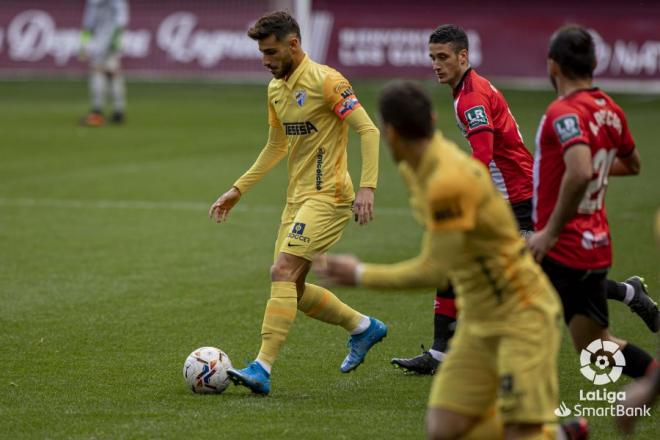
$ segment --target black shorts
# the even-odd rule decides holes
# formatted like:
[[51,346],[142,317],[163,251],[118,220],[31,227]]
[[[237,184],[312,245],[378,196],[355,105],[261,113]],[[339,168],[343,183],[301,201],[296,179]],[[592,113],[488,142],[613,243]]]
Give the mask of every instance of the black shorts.
[[542,268],[556,289],[561,299],[564,310],[564,319],[567,325],[574,315],[581,314],[594,320],[604,328],[608,328],[608,315],[606,281],[608,269],[589,270],[577,269],[566,266],[549,258],[545,257],[541,263]]
[[533,227],[532,214],[532,200],[528,199],[511,205],[515,217],[517,221],[519,230],[520,230],[522,235],[526,236],[532,233],[534,229]]

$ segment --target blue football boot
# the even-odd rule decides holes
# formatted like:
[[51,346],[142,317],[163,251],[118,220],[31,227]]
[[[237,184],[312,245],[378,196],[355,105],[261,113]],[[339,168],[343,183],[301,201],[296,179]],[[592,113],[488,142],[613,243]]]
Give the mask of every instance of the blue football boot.
[[366,355],[372,346],[381,341],[387,334],[387,327],[384,323],[377,319],[370,317],[370,325],[365,331],[359,334],[351,336],[347,345],[350,349],[348,354],[340,366],[340,372],[347,373],[357,368],[363,362]]
[[227,370],[227,374],[234,384],[238,385],[242,385],[250,389],[253,393],[258,394],[267,395],[270,390],[270,375],[258,362],[254,361],[245,368],[241,370],[230,368]]

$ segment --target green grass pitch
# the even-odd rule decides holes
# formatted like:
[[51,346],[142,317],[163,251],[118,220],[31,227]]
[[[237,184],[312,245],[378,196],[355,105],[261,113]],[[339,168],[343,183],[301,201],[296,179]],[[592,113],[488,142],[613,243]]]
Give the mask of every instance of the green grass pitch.
[[[405,375],[390,366],[390,357],[418,354],[420,343],[431,343],[433,292],[379,292],[336,288],[337,295],[362,312],[379,317],[391,326],[389,336],[369,354],[364,365],[347,376],[337,370],[346,352],[346,332],[299,316],[273,371],[273,391],[269,398],[252,397],[245,389],[231,386],[223,396],[194,396],[183,384],[181,365],[191,350],[207,344],[223,348],[238,367],[257,354],[263,309],[269,293],[268,269],[285,191],[285,166],[281,164],[243,199],[226,224],[216,225],[206,217],[208,206],[252,163],[267,137],[265,85],[129,83],[128,123],[123,127],[83,128],[75,125],[87,108],[86,86],[82,81],[0,82],[0,434],[0,438],[308,438],[422,438],[425,406],[431,378]],[[660,202],[660,151],[658,147],[660,96],[615,96],[626,111],[643,160],[641,177],[611,179],[607,201],[615,249],[614,279],[644,274],[655,298],[660,287],[658,256],[652,237],[652,217]],[[363,228],[352,223],[333,251],[350,251],[369,261],[393,262],[416,254],[421,233],[409,212],[404,188],[383,146],[375,222]],[[552,98],[551,92],[504,91],[530,149],[540,116]],[[657,340],[624,305],[609,303],[613,332],[655,353]],[[579,362],[565,335],[560,360],[561,399],[571,406],[578,402],[578,388],[589,389],[579,372]],[[450,137],[465,146],[455,126],[451,100],[446,88],[427,83],[436,100],[440,128]],[[355,83],[357,94],[373,117],[378,83]],[[612,419],[592,417],[593,439],[617,438]],[[635,438],[657,439],[657,417],[641,421]],[[352,136],[349,154],[354,182],[359,180],[359,145]],[[628,381],[622,380],[610,389],[618,389]]]

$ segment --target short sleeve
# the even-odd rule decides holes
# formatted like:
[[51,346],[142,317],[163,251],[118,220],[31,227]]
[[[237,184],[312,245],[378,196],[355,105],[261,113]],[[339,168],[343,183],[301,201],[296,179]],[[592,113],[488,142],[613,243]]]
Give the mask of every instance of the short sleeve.
[[569,108],[565,109],[559,108],[555,108],[549,110],[549,121],[551,125],[551,130],[559,145],[562,153],[567,149],[572,146],[580,143],[589,145],[588,133],[583,120],[579,116],[574,109]]
[[343,120],[355,110],[362,107],[347,79],[337,72],[333,71],[328,74],[324,81],[323,88],[324,99],[327,105],[340,120]]
[[457,117],[461,122],[465,128],[465,136],[468,137],[472,134],[485,130],[494,131],[493,125],[492,112],[487,98],[480,94],[475,92],[471,92],[460,96],[456,106],[456,111]]
[[427,193],[427,200],[429,207],[428,229],[432,231],[466,231],[475,228],[476,220],[479,189],[478,183],[460,176],[451,179],[446,176],[441,179],[435,178],[430,181]]

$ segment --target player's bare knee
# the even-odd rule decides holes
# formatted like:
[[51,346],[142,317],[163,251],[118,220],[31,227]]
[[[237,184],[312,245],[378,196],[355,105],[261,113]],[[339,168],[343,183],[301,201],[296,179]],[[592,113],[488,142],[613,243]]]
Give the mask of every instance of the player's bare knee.
[[427,422],[427,438],[430,440],[454,440],[459,438],[461,434],[453,431],[450,427],[444,426],[440,424]]
[[298,283],[302,280],[303,283],[310,266],[310,263],[305,259],[295,256],[283,253],[281,253],[271,267],[271,281],[285,281]]
[[543,424],[532,424],[514,423],[504,425],[504,437],[506,440],[510,440],[527,439],[532,437],[535,438],[542,432],[543,428]]
[[271,277],[271,281],[295,281],[295,278],[292,273],[292,269],[286,262],[282,262],[278,260],[271,267],[270,271]]
[[463,419],[457,414],[454,416],[449,414],[445,411],[437,409],[429,409],[427,412],[426,422],[427,434],[427,439],[438,440],[449,440],[456,439],[468,431],[470,427],[468,421]]

